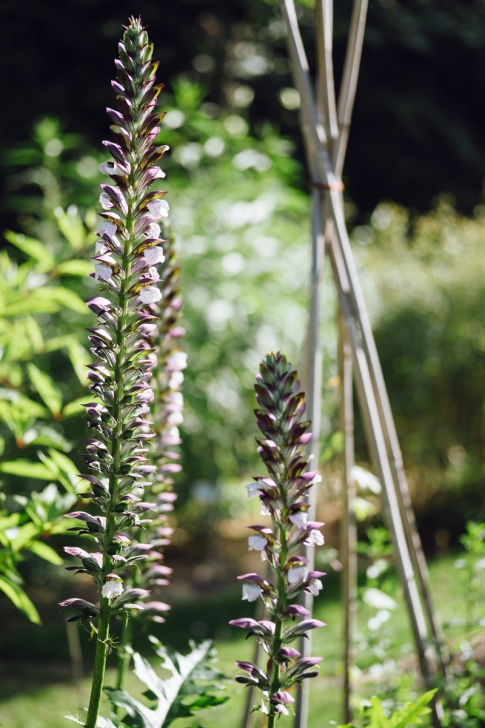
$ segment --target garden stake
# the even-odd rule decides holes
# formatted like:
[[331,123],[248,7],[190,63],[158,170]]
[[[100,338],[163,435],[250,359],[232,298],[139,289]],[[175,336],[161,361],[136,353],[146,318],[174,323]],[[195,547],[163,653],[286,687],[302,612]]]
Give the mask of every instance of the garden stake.
[[[325,114],[334,114],[333,83],[322,81],[330,74],[331,30],[318,29],[319,20],[331,28],[331,4],[325,0],[317,1],[317,42],[319,46],[318,56],[320,64],[318,90],[319,99],[326,94],[327,100],[319,100],[318,109],[314,102],[307,60],[299,31],[293,0],[281,0],[282,13],[288,30],[288,42],[295,83],[301,99],[302,128],[313,185],[325,192],[326,221],[325,226],[326,247],[331,257],[341,305],[344,297],[349,299],[344,312],[345,325],[349,331],[355,364],[356,382],[371,452],[383,486],[383,493],[416,643],[422,675],[428,687],[432,681],[433,671],[427,651],[428,631],[416,582],[417,577],[441,669],[445,669],[445,659],[440,649],[442,641],[441,630],[432,606],[424,557],[413,517],[393,420],[372,333],[355,268],[344,220],[341,175],[359,67],[367,2],[355,1],[338,111],[339,134],[332,145],[333,121],[325,120]],[[307,698],[300,697],[296,725],[301,728],[307,725]],[[439,720],[435,709],[435,723]]]
[[352,372],[352,346],[340,311],[339,316],[339,352],[340,420],[340,425],[344,438],[342,487],[343,493],[343,514],[341,530],[342,593],[344,609],[344,656],[343,719],[344,725],[351,721],[350,707],[351,701],[351,690],[350,673],[354,660],[354,640],[357,618],[357,529],[355,511],[353,505],[356,494],[356,484],[351,474],[354,463],[353,381]]

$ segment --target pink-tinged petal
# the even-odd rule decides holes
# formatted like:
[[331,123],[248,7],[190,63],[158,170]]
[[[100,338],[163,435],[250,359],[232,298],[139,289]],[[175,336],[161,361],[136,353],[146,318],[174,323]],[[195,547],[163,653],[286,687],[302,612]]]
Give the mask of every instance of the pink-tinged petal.
[[244,629],[251,629],[258,628],[259,624],[256,620],[249,618],[242,618],[238,619],[229,621],[230,625]]
[[76,557],[83,558],[89,558],[90,554],[86,551],[80,548],[76,547],[64,547],[64,551],[68,554]]
[[288,692],[284,691],[279,691],[271,696],[271,701],[276,703],[285,704],[283,705],[289,704],[295,702],[295,700]]
[[295,616],[302,617],[310,617],[310,611],[301,605],[295,604],[287,607],[282,613],[289,616],[297,617]]

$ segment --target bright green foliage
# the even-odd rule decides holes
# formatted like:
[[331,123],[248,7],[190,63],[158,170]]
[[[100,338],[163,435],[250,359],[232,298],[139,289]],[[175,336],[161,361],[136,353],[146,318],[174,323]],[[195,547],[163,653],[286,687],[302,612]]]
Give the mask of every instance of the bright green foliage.
[[206,641],[197,646],[191,641],[191,652],[187,655],[182,655],[171,649],[163,646],[156,638],[150,637],[157,655],[163,659],[161,666],[172,674],[168,679],[161,679],[147,660],[137,653],[133,656],[135,676],[148,687],[144,694],[149,701],[156,701],[156,707],[152,709],[130,696],[126,691],[109,688],[103,688],[113,704],[126,710],[126,714],[121,723],[130,728],[167,728],[178,718],[190,717],[200,710],[225,703],[227,698],[218,694],[223,688],[221,681],[226,677],[213,665],[215,652],[210,641]]
[[63,518],[64,514],[75,502],[77,498],[73,493],[60,494],[55,484],[51,483],[40,493],[33,492],[27,497],[18,495],[14,497],[21,510],[9,513],[6,509],[0,510],[0,589],[30,621],[40,624],[40,617],[35,607],[22,588],[23,580],[18,570],[18,565],[23,558],[22,552],[29,551],[47,562],[58,566],[63,563],[57,552],[42,539],[54,534],[65,532],[70,526]]
[[365,728],[404,728],[408,725],[418,725],[423,723],[422,718],[432,712],[428,706],[437,690],[432,690],[427,692],[416,700],[412,702],[407,703],[404,707],[394,711],[391,715],[386,715],[384,707],[381,701],[377,697],[373,697],[370,702],[363,707],[362,716],[362,722],[357,724]]
[[466,533],[459,538],[467,553],[464,557],[455,561],[454,567],[461,572],[462,578],[463,599],[466,609],[464,624],[466,631],[477,625],[483,626],[482,621],[484,615],[485,593],[485,523],[470,522],[466,523]]
[[[79,469],[66,454],[72,450],[72,438],[79,438],[78,428],[70,419],[81,414],[85,395],[87,352],[81,343],[88,320],[83,300],[91,290],[86,275],[93,265],[87,259],[94,242],[95,215],[87,212],[82,221],[76,208],[69,205],[65,195],[68,170],[55,152],[58,127],[56,122],[45,120],[36,127],[33,145],[10,153],[10,161],[18,165],[28,165],[28,172],[21,177],[30,192],[33,184],[39,186],[43,194],[26,198],[19,195],[10,198],[23,213],[22,221],[27,234],[8,231],[3,234],[9,246],[0,253],[0,481],[6,494],[24,492],[28,494],[7,500],[1,515],[0,542],[0,588],[31,621],[40,622],[37,611],[25,594],[17,567],[25,549],[54,565],[60,565],[61,561],[57,553],[43,540],[47,535],[66,530],[60,523],[63,514],[74,502]],[[38,480],[50,483],[42,493],[31,492]],[[78,140],[65,138],[59,149],[71,147]],[[59,483],[68,494],[60,495],[55,484]]]

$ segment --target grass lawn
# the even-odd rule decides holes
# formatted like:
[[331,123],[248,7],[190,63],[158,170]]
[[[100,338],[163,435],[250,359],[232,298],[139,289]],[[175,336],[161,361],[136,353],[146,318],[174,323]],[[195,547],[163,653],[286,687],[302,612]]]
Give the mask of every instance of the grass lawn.
[[[76,693],[67,675],[64,680],[61,666],[49,681],[50,665],[30,662],[25,664],[24,673],[14,679],[4,666],[5,675],[0,675],[4,688],[0,705],[0,725],[4,728],[67,728],[72,724],[58,715],[64,711],[82,714],[80,708],[87,703],[89,692],[89,680],[84,680]],[[328,590],[324,589],[317,602],[315,616],[326,622],[328,626],[313,633],[313,653],[325,657],[321,670],[321,676],[311,681],[311,728],[326,728],[330,721],[341,721],[341,630],[341,617],[336,580],[329,580]],[[233,594],[228,604],[222,594],[219,601],[215,600],[182,606],[173,616],[174,622],[170,630],[170,621],[166,627],[168,633],[158,635],[169,643],[172,632],[178,643],[187,632],[187,627],[194,617],[212,619],[215,624],[227,623],[227,619],[243,615],[242,602],[234,601]],[[464,615],[463,592],[457,585],[459,575],[453,568],[452,557],[433,562],[430,567],[436,605],[443,622]],[[239,728],[245,690],[230,679],[226,690],[230,698],[226,704],[210,711],[203,711],[195,718],[177,721],[173,728],[183,728],[203,724],[209,728]],[[398,606],[392,615],[392,637],[388,655],[395,663],[394,674],[402,673],[403,667],[413,676],[415,662],[412,658],[412,638],[402,596],[398,587],[396,591]],[[245,641],[243,632],[239,635],[224,630],[216,640],[221,670],[230,677],[234,674],[234,659],[251,659],[254,640]],[[376,689],[375,684],[357,678],[356,691],[357,695],[369,695]],[[133,694],[139,694],[139,682],[131,675],[127,688]],[[369,608],[362,604],[359,616],[360,623],[364,625],[371,612]],[[288,728],[293,721],[284,717],[279,724],[283,728]],[[456,628],[447,635],[456,641],[461,635]],[[369,660],[362,653],[359,657],[360,666],[365,667]],[[383,680],[392,680],[393,664],[389,663],[390,676],[384,676]],[[106,684],[113,684],[113,673],[110,669]],[[254,726],[264,724],[257,715]],[[34,687],[41,677],[41,687]]]

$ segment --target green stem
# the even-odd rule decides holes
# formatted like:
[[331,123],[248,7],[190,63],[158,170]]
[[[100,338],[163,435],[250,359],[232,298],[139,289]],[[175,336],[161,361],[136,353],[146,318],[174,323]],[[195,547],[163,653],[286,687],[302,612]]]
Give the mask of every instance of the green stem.
[[[275,617],[275,633],[272,654],[273,661],[270,688],[270,696],[279,691],[280,687],[280,664],[274,659],[281,648],[283,644],[282,640],[283,622],[280,615],[286,607],[287,587],[284,569],[287,559],[288,554],[286,532],[281,525],[279,529],[280,542],[281,546],[277,590],[278,588],[277,611]],[[275,710],[275,705],[270,701],[269,705],[268,728],[274,728],[275,722],[278,715]]]
[[110,605],[108,599],[102,598],[101,603],[101,612],[99,616],[94,669],[92,683],[91,694],[85,728],[95,728],[98,716],[104,680],[108,647],[110,612]]
[[124,619],[120,639],[120,644],[118,650],[118,671],[116,683],[116,687],[118,690],[122,690],[127,669],[128,669],[131,657],[126,648],[131,647],[132,641],[132,625],[128,613],[126,613]]
[[[125,275],[120,285],[119,304],[122,311],[117,323],[117,333],[116,340],[119,348],[116,356],[114,372],[118,384],[113,403],[112,416],[116,422],[111,439],[111,452],[113,459],[110,473],[109,486],[111,496],[106,521],[106,531],[103,543],[103,584],[111,570],[111,560],[108,551],[117,529],[115,510],[117,504],[119,487],[118,476],[121,460],[121,448],[123,424],[121,402],[124,396],[124,381],[122,368],[125,361],[124,332],[127,324],[128,314],[128,300],[126,296],[127,283],[131,272],[131,263],[130,259],[133,245],[133,219],[130,211],[127,216],[126,225],[129,232],[129,239],[125,245],[122,264]],[[109,599],[101,598],[101,612],[99,617],[94,669],[89,707],[86,722],[86,728],[96,728],[105,673],[109,634],[111,605]]]

